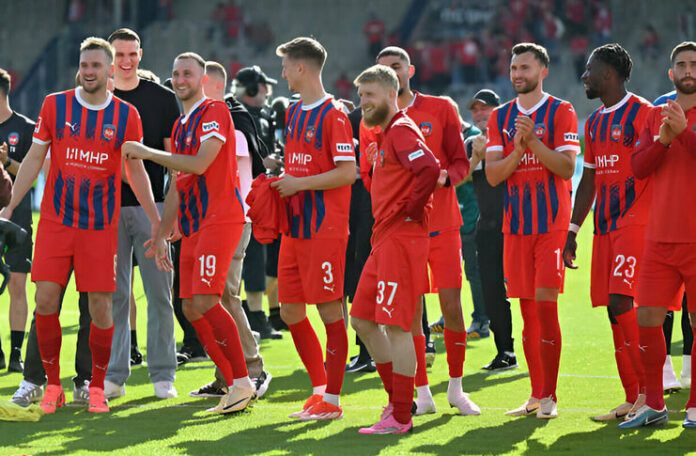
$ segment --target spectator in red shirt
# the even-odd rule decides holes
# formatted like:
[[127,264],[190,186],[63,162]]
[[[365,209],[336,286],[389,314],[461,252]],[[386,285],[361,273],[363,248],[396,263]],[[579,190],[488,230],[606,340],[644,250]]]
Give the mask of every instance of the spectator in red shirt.
[[370,60],[373,60],[384,46],[385,30],[386,30],[384,22],[377,17],[375,13],[371,13],[368,21],[364,26],[363,31],[368,42],[368,56]]

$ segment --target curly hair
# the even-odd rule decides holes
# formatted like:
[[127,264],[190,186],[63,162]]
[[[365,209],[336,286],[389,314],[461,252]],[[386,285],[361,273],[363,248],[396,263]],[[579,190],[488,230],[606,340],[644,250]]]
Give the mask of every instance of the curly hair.
[[625,81],[629,80],[630,78],[632,67],[632,60],[628,52],[620,45],[616,43],[610,43],[596,48],[592,53],[595,59],[597,59],[615,69],[618,75]]

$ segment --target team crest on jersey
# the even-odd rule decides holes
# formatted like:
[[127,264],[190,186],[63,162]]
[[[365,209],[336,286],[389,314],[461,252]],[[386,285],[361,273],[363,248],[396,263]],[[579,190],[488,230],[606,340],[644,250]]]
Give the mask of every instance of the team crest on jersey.
[[193,138],[193,132],[188,132],[185,139],[185,147],[187,147],[191,146]]
[[8,142],[10,146],[15,146],[18,144],[20,136],[19,135],[17,132],[13,132],[8,135]]
[[116,130],[114,125],[110,124],[106,124],[108,125],[104,125],[102,132],[102,138],[106,141],[110,141],[114,138]]
[[385,158],[385,154],[384,150],[380,150],[378,154],[379,154],[379,160],[380,166],[384,167]]
[[610,132],[610,136],[612,141],[617,142],[621,139],[622,133],[622,126],[619,124],[612,124]]
[[315,131],[314,126],[308,126],[306,131],[305,134],[305,140],[307,143],[311,143],[315,136]]
[[429,122],[424,122],[419,124],[419,127],[423,135],[427,137],[431,135],[432,133],[432,124]]
[[542,138],[546,132],[546,127],[543,123],[539,123],[535,125],[534,129],[534,133],[538,138]]

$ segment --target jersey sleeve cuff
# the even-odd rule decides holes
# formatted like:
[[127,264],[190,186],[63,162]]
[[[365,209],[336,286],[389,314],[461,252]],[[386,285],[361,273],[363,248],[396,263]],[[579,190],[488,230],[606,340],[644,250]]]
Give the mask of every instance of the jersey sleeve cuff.
[[584,168],[592,169],[596,169],[596,165],[591,163],[584,162],[583,165]]
[[486,148],[486,152],[499,152],[503,151],[503,146],[490,146]]
[[345,161],[350,161],[354,162],[356,161],[355,156],[335,156],[333,159],[334,163]]
[[581,153],[580,152],[580,147],[575,145],[563,145],[565,146],[560,146],[554,149],[557,152],[571,151],[577,154]]
[[212,132],[205,135],[201,136],[199,140],[201,144],[209,139],[213,137],[215,137],[219,139],[224,143],[226,142],[226,137],[221,134],[217,132]]
[[35,137],[32,137],[32,142],[37,144],[44,145],[50,144],[51,142],[50,140],[46,141],[40,139]]

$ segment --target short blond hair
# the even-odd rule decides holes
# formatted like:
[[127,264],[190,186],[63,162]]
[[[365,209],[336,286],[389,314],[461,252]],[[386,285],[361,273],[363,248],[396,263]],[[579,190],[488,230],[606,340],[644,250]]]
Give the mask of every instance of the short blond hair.
[[110,63],[112,63],[114,59],[114,50],[111,44],[107,41],[101,38],[92,36],[87,38],[83,40],[80,46],[80,53],[91,50],[103,50],[106,54]]
[[206,61],[205,66],[205,73],[209,75],[210,74],[215,74],[223,80],[223,85],[226,86],[227,84],[227,73],[223,65],[218,62],[214,61]]
[[290,59],[295,60],[303,60],[312,62],[322,69],[328,54],[325,48],[316,39],[309,37],[297,37],[292,40],[282,44],[276,48],[276,55],[280,57],[286,56]]
[[365,69],[354,81],[354,85],[358,87],[363,84],[376,82],[385,87],[399,91],[399,83],[398,78],[394,70],[388,66],[377,64]]

